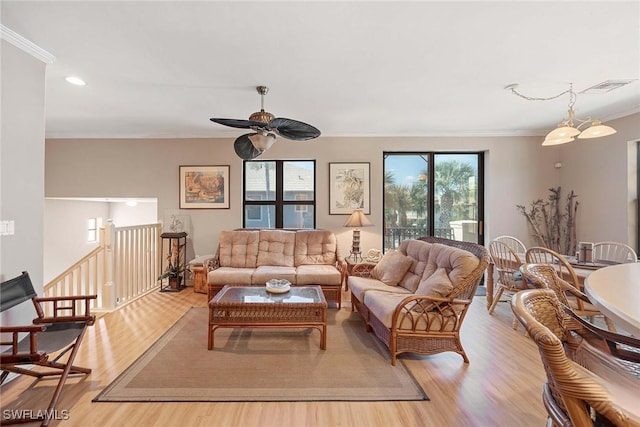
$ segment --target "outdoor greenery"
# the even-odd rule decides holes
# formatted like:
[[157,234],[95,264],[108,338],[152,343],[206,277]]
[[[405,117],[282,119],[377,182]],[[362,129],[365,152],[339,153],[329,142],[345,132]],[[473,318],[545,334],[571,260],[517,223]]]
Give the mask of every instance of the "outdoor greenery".
[[[437,220],[436,227],[443,228],[451,227],[449,222],[460,219],[469,219],[468,210],[468,205],[471,201],[469,178],[477,175],[474,169],[470,164],[454,160],[437,162],[434,170],[435,178],[435,211]],[[401,227],[414,226],[420,228],[426,227],[426,218],[429,200],[427,173],[426,169],[419,175],[419,179],[411,185],[397,185],[393,172],[386,172],[384,177],[385,195],[385,220],[388,227]],[[407,216],[410,212],[415,219],[410,224]]]

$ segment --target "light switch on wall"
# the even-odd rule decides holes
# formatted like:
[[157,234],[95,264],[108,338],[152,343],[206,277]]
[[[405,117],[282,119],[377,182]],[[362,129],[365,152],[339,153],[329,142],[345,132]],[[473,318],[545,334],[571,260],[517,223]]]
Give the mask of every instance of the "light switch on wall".
[[14,235],[15,233],[15,225],[13,220],[2,220],[4,221],[0,221],[0,236],[9,235]]

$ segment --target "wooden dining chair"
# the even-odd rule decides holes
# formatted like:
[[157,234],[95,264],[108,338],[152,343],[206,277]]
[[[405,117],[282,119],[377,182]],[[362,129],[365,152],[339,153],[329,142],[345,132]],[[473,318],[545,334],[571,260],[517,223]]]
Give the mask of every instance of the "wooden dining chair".
[[599,242],[594,244],[593,251],[593,261],[596,262],[602,261],[614,263],[634,263],[638,261],[636,252],[629,246],[623,243],[615,242]]
[[507,235],[502,235],[497,237],[492,241],[498,241],[503,243],[507,245],[511,250],[517,254],[525,254],[527,248],[524,243],[515,237]]
[[554,266],[559,276],[571,284],[579,290],[581,287],[581,282],[577,274],[571,265],[564,256],[553,250],[545,247],[537,246],[526,249],[525,258],[525,263],[550,264]]
[[[494,264],[497,274],[497,279],[494,284],[495,289],[493,298],[489,310],[489,314],[493,314],[494,309],[502,296],[504,292],[511,294],[527,288],[522,279],[520,268],[523,262],[517,252],[515,252],[509,244],[503,241],[495,240],[489,244],[489,250],[492,262]],[[517,319],[514,317],[512,328],[517,330],[518,324]]]

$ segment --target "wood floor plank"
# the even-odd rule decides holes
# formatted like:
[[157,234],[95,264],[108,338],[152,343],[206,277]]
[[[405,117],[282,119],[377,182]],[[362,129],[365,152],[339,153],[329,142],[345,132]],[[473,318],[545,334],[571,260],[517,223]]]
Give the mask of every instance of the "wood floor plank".
[[[521,427],[545,425],[546,413],[541,400],[541,388],[545,377],[536,346],[524,334],[522,327],[516,332],[511,327],[513,316],[507,302],[499,303],[493,316],[487,314],[485,297],[475,298],[462,329],[462,341],[471,363],[465,365],[459,355],[451,353],[429,356],[401,355],[431,400],[412,402],[279,402],[199,403],[92,403],[92,399],[135,360],[193,306],[206,306],[206,296],[187,289],[178,293],[154,292],[115,312],[102,316],[88,332],[76,360],[78,365],[91,367],[94,371],[88,377],[70,379],[64,391],[58,409],[68,411],[69,420],[52,422],[51,426],[156,426],[160,427],[221,426],[312,426],[495,426],[517,425]],[[34,382],[32,378],[19,378],[0,387],[1,410],[20,408],[46,408],[55,382],[50,379]],[[343,310],[351,310],[349,303],[343,305]],[[342,301],[348,301],[348,293],[344,293]]]

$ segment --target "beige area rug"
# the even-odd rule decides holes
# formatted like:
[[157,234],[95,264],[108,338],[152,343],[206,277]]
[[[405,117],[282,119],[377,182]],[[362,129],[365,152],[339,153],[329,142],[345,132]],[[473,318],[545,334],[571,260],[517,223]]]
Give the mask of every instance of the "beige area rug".
[[389,352],[373,335],[366,332],[364,324],[359,315],[348,310],[328,309],[327,350],[319,349],[320,333],[315,329],[220,329],[215,332],[215,350],[207,350],[208,308],[192,308],[163,336],[94,399],[95,402],[226,401],[367,401],[428,400],[427,396],[400,359],[394,368],[390,363]]

